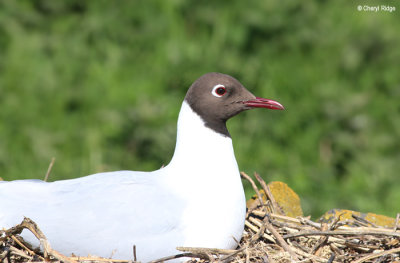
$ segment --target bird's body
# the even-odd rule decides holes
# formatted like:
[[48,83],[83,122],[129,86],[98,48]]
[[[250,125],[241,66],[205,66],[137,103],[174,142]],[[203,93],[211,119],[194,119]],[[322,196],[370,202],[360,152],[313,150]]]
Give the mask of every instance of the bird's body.
[[[23,180],[7,182],[0,182],[0,227],[8,228],[21,222],[25,215],[35,221],[47,237],[53,248],[67,255],[72,254],[83,256],[92,255],[122,259],[133,259],[133,245],[135,245],[138,259],[144,262],[177,253],[176,246],[212,247],[229,249],[237,246],[236,240],[240,240],[244,226],[245,212],[245,197],[232,145],[232,141],[225,127],[225,121],[232,116],[222,117],[223,127],[213,118],[205,117],[196,102],[203,99],[197,93],[201,88],[194,88],[194,83],[182,105],[178,121],[177,142],[174,155],[168,166],[152,172],[121,171],[96,174],[76,179],[59,181],[49,183],[38,180]],[[233,103],[248,103],[249,107],[258,107],[253,105],[255,97],[246,90],[245,98],[241,101],[234,100]],[[220,82],[237,80],[220,73],[211,88]],[[22,236],[30,242],[35,243],[34,237],[25,231]],[[238,111],[234,109],[233,115],[248,108],[241,106],[242,110]],[[196,91],[189,95],[192,88]]]

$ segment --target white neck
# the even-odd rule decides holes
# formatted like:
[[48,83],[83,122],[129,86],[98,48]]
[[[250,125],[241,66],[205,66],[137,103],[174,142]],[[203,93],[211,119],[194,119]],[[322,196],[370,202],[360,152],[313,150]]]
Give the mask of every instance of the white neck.
[[223,135],[205,126],[204,122],[198,114],[194,112],[185,100],[182,105],[178,120],[177,135],[177,141],[175,151],[172,159],[169,165],[175,168],[183,169],[190,168],[191,171],[197,170],[203,172],[211,172],[212,170],[216,171],[233,167],[238,170],[233,148],[231,138]]

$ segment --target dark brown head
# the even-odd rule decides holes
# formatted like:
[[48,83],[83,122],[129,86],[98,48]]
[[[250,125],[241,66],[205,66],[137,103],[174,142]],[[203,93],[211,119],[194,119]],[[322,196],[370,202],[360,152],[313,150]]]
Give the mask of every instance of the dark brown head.
[[245,110],[251,109],[257,107],[282,110],[285,108],[282,105],[275,101],[256,97],[251,93],[236,79],[228,75],[220,73],[207,73],[195,81],[191,86],[186,94],[185,101],[191,106],[192,110],[198,114],[203,120],[206,126],[226,136],[230,136],[226,126],[226,121],[230,118]]

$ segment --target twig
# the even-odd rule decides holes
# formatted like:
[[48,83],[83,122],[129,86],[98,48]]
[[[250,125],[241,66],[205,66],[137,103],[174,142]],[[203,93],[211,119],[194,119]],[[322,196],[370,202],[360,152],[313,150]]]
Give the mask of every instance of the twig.
[[343,251],[338,248],[335,244],[331,243],[330,242],[329,246],[333,252],[337,254],[342,255],[344,254]]
[[[264,232],[266,227],[264,223],[252,217],[250,217],[249,216],[248,221],[254,224],[256,224],[257,225],[253,227],[252,230],[257,230],[255,235],[251,238],[250,242],[253,243],[256,241],[262,236],[267,240],[273,243],[276,243],[275,239],[271,238],[273,237]],[[257,228],[257,227],[259,227],[258,231]]]
[[[17,240],[19,239],[14,236],[16,235],[11,235],[10,237],[20,246],[26,250],[27,250],[28,254],[32,256],[33,255],[35,255],[35,253],[19,240]],[[40,258],[42,258],[41,256]]]
[[272,213],[278,213],[283,215],[285,214],[279,206],[276,201],[270,190],[270,189],[266,183],[257,172],[254,172],[254,175],[259,183],[260,183],[266,195],[271,202],[272,206]]
[[[328,241],[328,236],[322,236],[315,246],[313,248],[311,253],[314,254],[316,254],[320,248],[321,247]],[[337,224],[340,220],[341,215],[337,216],[336,216],[333,222],[332,222],[327,229],[329,230],[333,230],[335,229]],[[324,228],[323,230],[325,230]]]
[[242,177],[243,177],[247,180],[249,181],[256,193],[259,201],[260,202],[260,206],[264,208],[265,210],[264,202],[260,193],[253,179],[248,175],[244,172],[243,171],[240,173]]
[[373,231],[365,231],[365,232],[358,230],[360,229],[355,228],[355,230],[351,231],[344,231],[340,230],[330,231],[300,231],[296,233],[287,234],[282,237],[286,239],[290,238],[302,236],[314,236],[327,235],[331,236],[340,235],[347,236],[368,235],[380,235],[387,236],[400,237],[400,233],[395,232]]
[[183,252],[190,252],[195,254],[198,253],[216,254],[225,255],[230,254],[234,252],[236,252],[236,250],[228,249],[209,248],[196,247],[177,247],[176,249]]
[[243,247],[239,249],[238,249],[234,252],[228,255],[222,256],[220,259],[221,263],[228,262],[229,262],[230,258],[231,258],[244,251],[245,250],[247,250],[249,246],[247,245]]
[[259,224],[259,229],[257,233],[251,237],[250,244],[254,243],[255,242],[260,239],[260,237],[264,235],[265,233],[266,226],[265,224],[261,224],[260,226]]
[[11,252],[21,257],[31,260],[33,257],[27,254],[23,251],[11,246],[10,249],[10,251],[13,251]]
[[299,222],[300,220],[301,224],[310,226],[319,230],[321,230],[322,226],[321,223],[318,223],[314,222],[307,218],[303,217],[299,217]]
[[352,217],[357,221],[361,223],[365,224],[365,226],[371,226],[375,228],[376,228],[380,227],[366,219],[361,217],[354,214],[352,214]]
[[293,250],[298,254],[306,258],[311,259],[311,260],[325,263],[326,261],[327,260],[321,257],[316,256],[303,251],[304,250],[298,249],[300,248],[293,247]]
[[55,161],[55,157],[52,157],[52,159],[50,163],[44,179],[45,182],[48,180],[49,176]]
[[178,254],[170,256],[168,256],[155,260],[150,261],[147,263],[161,263],[165,261],[171,260],[184,257],[196,257],[202,259],[207,259],[209,258],[203,255],[201,255],[190,253],[181,253],[183,254]]
[[75,260],[71,260],[67,257],[56,251],[52,249],[44,234],[43,233],[36,224],[37,223],[33,222],[30,218],[25,217],[23,221],[18,225],[4,232],[7,234],[5,235],[10,234],[8,235],[15,234],[19,234],[21,233],[23,229],[27,229],[32,232],[35,236],[40,242],[43,248],[45,258],[49,256],[49,255],[52,256],[57,259],[66,263],[76,263],[76,261]]
[[353,262],[354,263],[361,263],[374,258],[380,257],[382,256],[391,254],[400,252],[400,248],[396,248],[392,249],[384,251],[377,253],[372,253]]
[[136,248],[136,245],[133,245],[133,254],[134,260],[136,263],[137,259]]
[[[253,217],[249,217],[249,218],[245,220],[245,225],[246,225],[253,230],[256,234],[252,236],[250,240],[246,245],[239,249],[226,256],[221,258],[222,263],[226,262],[232,257],[244,251],[245,253],[246,258],[246,262],[248,262],[249,258],[249,254],[248,249],[252,244],[259,240],[260,237],[262,236],[266,239],[275,244],[275,240],[271,237],[265,233],[265,224],[258,224],[258,223]],[[257,223],[259,227],[258,231],[256,226],[252,225],[249,221],[255,220],[252,222]]]
[[399,223],[400,215],[400,213],[397,213],[394,227],[394,231],[397,231]]
[[297,261],[299,260],[297,256],[288,245],[284,239],[282,237],[276,230],[269,221],[269,220],[268,216],[266,216],[263,221],[266,226],[266,227],[276,239],[278,244],[280,244],[284,250],[288,252],[292,258],[292,259]]
[[313,248],[311,252],[313,254],[317,254],[317,253],[321,247],[322,245],[323,247],[324,243],[325,245],[328,239],[328,236],[322,236],[318,241],[316,245]]
[[327,263],[332,263],[334,260],[336,256],[335,253],[332,252],[330,257]]
[[133,262],[130,260],[126,260],[112,259],[108,258],[94,257],[79,257],[76,256],[72,257],[67,257],[71,260],[74,260],[79,262],[86,261],[105,262],[122,263],[126,263]]
[[346,230],[351,231],[357,229],[357,231],[365,232],[372,231],[376,231],[380,233],[396,233],[398,232],[393,232],[393,230],[388,228],[382,228],[364,227],[357,227],[345,226],[341,226],[336,229],[341,230]]
[[[311,226],[320,230],[321,228],[321,223],[317,223],[310,220],[306,218],[302,217],[295,218],[287,216],[276,214],[271,213],[269,216],[276,219],[286,221],[291,223],[298,224],[299,226],[303,225],[307,225]],[[263,217],[267,214],[263,211],[257,210],[255,210],[251,212],[253,214],[260,217]]]
[[244,251],[246,258],[245,263],[250,263],[250,255],[247,247]]

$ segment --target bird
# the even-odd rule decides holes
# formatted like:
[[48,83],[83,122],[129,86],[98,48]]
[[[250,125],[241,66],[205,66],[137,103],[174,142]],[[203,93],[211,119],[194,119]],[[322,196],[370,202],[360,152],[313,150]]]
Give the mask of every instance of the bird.
[[[255,108],[263,108],[279,110],[285,109],[279,102],[255,96],[233,77],[222,73],[212,72],[201,76],[189,87],[181,107],[178,118],[176,144],[173,156],[168,165],[152,172],[128,171],[103,172],[74,179],[46,182],[39,180],[0,181],[0,228],[8,228],[17,224],[27,217],[37,223],[48,240],[52,248],[66,255],[76,255],[81,256],[94,255],[109,258],[132,260],[135,245],[137,260],[145,262],[179,253],[176,247],[203,247],[227,249],[235,249],[243,234],[246,209],[244,191],[237,162],[234,153],[231,136],[226,125],[227,120],[241,112]],[[25,229],[21,235],[29,243],[34,244],[38,241]]]

